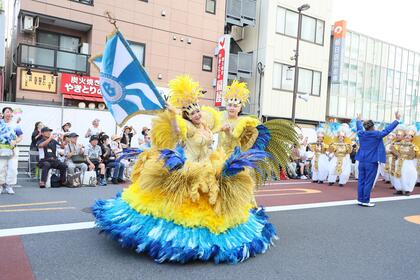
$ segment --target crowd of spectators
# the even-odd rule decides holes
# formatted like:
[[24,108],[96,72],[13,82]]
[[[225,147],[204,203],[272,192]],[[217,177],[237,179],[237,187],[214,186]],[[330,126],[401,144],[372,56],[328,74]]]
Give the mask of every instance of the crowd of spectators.
[[[34,151],[38,151],[38,155],[33,157],[31,161],[36,162],[41,174],[39,184],[40,188],[45,188],[49,177],[49,173],[51,169],[55,169],[59,174],[59,186],[69,186],[68,177],[78,173],[82,178],[87,171],[95,171],[98,185],[102,186],[106,186],[108,181],[117,184],[125,183],[129,175],[127,171],[130,162],[126,159],[120,159],[120,157],[125,151],[131,147],[132,140],[136,132],[134,127],[125,126],[121,136],[115,134],[111,137],[104,132],[100,126],[100,120],[96,119],[92,121],[92,125],[84,135],[90,142],[85,146],[79,143],[79,134],[71,130],[72,124],[69,122],[64,123],[59,131],[54,131],[40,122],[36,123],[32,134],[30,150]],[[142,135],[141,149],[150,147],[149,128],[143,128]]]

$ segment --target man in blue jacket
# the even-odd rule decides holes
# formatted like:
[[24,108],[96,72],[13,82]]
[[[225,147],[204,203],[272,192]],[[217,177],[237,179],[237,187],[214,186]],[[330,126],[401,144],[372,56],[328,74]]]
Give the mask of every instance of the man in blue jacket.
[[366,121],[362,124],[360,115],[357,116],[357,133],[359,138],[360,146],[355,159],[359,161],[358,195],[358,202],[359,206],[372,207],[376,205],[370,202],[370,195],[377,175],[378,165],[379,162],[384,163],[386,162],[386,154],[383,139],[385,137],[393,131],[399,123],[400,115],[397,111],[394,118],[397,119],[383,130],[379,131],[375,130],[373,121],[371,120]]

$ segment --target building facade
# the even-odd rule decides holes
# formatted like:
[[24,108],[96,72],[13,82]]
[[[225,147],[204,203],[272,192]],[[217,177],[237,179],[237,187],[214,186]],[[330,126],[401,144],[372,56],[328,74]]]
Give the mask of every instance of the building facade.
[[[243,52],[253,52],[253,66],[252,77],[243,80],[248,82],[252,93],[251,98],[251,103],[248,109],[250,113],[257,114],[266,118],[278,118],[291,119],[292,113],[294,78],[294,62],[291,58],[296,48],[296,39],[298,31],[298,14],[296,1],[290,0],[273,0],[271,1],[257,1],[256,14],[256,26],[247,26],[238,32],[232,32],[235,41]],[[330,35],[329,31],[331,11],[331,1],[317,0],[305,1],[310,5],[309,9],[303,12],[302,23],[302,30],[300,43],[298,93],[301,98],[296,99],[296,122],[314,125],[325,120],[328,83],[328,75],[330,44]]]
[[138,59],[144,66],[150,77],[158,87],[166,88],[169,80],[181,74],[187,73],[200,82],[205,92],[202,97],[204,104],[213,104],[215,91],[214,86],[216,60],[214,54],[218,37],[224,33],[225,1],[207,0],[60,0],[53,1],[37,0],[15,0],[14,10],[10,12],[14,19],[10,50],[13,58],[9,63],[11,76],[7,84],[7,100],[43,103],[54,103],[67,105],[97,107],[102,101],[99,90],[98,72],[88,61],[90,57],[98,54],[103,50],[107,35],[113,31],[113,27],[107,20],[104,12],[109,12],[117,21],[117,26],[129,42]]
[[340,119],[353,119],[357,113],[361,113],[364,118],[380,122],[389,122],[393,120],[395,111],[400,111],[403,121],[407,124],[420,120],[420,100],[419,96],[420,72],[420,53],[415,52],[393,44],[388,43],[354,31],[346,30],[346,23],[342,21],[335,24],[332,45],[331,74],[330,93],[328,105],[328,116]]

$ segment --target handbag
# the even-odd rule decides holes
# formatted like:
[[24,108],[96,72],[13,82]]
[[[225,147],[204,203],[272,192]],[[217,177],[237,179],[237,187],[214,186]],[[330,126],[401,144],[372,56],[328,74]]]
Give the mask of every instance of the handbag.
[[82,185],[85,186],[92,187],[96,187],[97,183],[96,171],[85,171],[83,176]]
[[[71,157],[71,161],[76,164],[85,163],[86,161],[86,159],[84,155],[82,155],[78,154],[80,155],[75,155]],[[71,153],[71,146],[69,143],[68,146]]]
[[76,164],[85,163],[86,161],[85,156],[81,155],[75,155],[71,157],[72,162]]
[[55,174],[52,174],[50,180],[51,189],[52,188],[57,188],[61,186],[60,181],[60,177]]
[[80,172],[76,172],[73,174],[68,174],[67,177],[68,187],[73,188],[81,187],[82,182],[81,181],[82,173]]

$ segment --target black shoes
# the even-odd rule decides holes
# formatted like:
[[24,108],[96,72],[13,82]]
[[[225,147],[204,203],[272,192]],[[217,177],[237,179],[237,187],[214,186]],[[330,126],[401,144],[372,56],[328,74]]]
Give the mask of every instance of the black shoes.
[[339,184],[339,187],[344,187],[344,184]]
[[327,185],[331,186],[335,184],[334,183],[331,182]]

